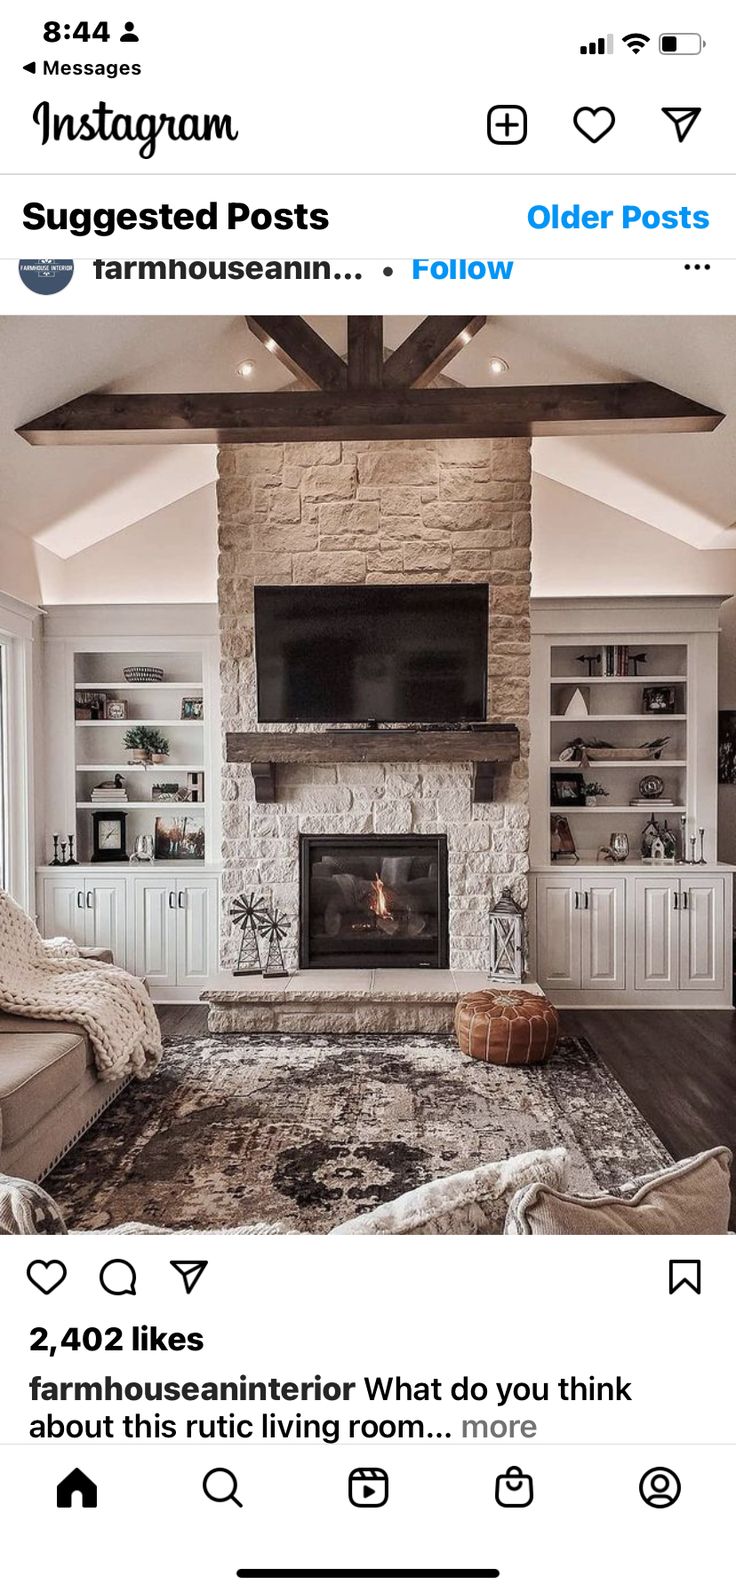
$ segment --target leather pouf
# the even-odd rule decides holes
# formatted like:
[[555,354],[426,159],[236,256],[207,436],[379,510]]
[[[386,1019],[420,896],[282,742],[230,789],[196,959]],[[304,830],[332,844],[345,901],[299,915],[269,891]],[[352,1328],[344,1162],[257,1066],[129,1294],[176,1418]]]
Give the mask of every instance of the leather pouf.
[[520,989],[502,989],[484,990],[464,996],[457,1003],[455,1015],[455,1030],[461,1052],[476,1059],[503,1066],[524,1065],[545,1062],[555,1049],[559,1028],[558,1012],[546,996],[529,993]]

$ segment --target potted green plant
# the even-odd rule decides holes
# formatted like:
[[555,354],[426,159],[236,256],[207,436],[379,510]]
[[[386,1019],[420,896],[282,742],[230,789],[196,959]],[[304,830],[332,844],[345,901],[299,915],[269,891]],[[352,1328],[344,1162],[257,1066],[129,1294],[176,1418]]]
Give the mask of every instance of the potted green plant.
[[160,764],[165,761],[169,753],[169,743],[165,736],[157,729],[139,725],[126,731],[124,746],[132,752],[132,761],[136,762]]
[[599,797],[607,797],[609,793],[598,781],[592,781],[583,783],[583,793],[586,806],[596,807]]

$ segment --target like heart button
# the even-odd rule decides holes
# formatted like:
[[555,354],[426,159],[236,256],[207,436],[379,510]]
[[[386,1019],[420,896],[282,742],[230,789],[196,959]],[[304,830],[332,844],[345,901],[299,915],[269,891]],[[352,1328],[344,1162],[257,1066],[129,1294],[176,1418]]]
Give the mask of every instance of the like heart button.
[[32,1285],[44,1294],[49,1295],[63,1283],[67,1276],[67,1270],[63,1262],[56,1260],[45,1262],[38,1260],[29,1264],[27,1268],[27,1276]]
[[578,131],[590,142],[597,143],[611,131],[615,123],[615,114],[609,107],[602,106],[595,108],[584,106],[577,110],[573,118],[574,124]]

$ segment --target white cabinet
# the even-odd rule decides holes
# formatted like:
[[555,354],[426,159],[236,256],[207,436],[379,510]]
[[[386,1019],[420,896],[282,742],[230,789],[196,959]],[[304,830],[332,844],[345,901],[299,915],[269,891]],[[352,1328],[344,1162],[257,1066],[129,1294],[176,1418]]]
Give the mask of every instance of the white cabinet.
[[43,882],[43,931],[46,937],[66,935],[80,945],[111,948],[117,965],[126,966],[126,883],[124,877],[71,871],[62,878],[46,876]]
[[568,873],[562,876],[542,876],[537,885],[537,915],[538,979],[547,990],[624,989],[626,980],[625,959],[625,900],[623,879]]
[[151,989],[201,987],[213,973],[217,964],[217,877],[181,873],[164,877],[138,875],[133,882],[135,934],[135,972],[147,980]]
[[731,953],[733,869],[600,868],[589,872],[548,871],[532,876],[530,942],[537,947],[531,973],[562,1006],[624,1005],[629,1006],[731,1007]]
[[79,944],[110,947],[115,963],[146,979],[154,998],[184,998],[186,992],[199,993],[218,971],[218,875],[183,869],[142,868],[116,872],[102,868],[81,870],[41,870],[38,897],[41,904],[41,932],[47,937],[64,934]]
[[724,983],[724,940],[723,933],[725,881],[721,878],[701,880],[696,874],[694,883],[690,878],[683,880],[682,901],[680,911],[680,989],[685,990],[720,990]]

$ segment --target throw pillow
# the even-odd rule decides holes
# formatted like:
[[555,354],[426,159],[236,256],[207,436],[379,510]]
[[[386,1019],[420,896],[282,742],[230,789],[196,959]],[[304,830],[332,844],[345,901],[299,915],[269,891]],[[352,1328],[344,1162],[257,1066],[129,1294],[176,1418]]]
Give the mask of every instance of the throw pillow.
[[553,1188],[565,1188],[567,1180],[567,1151],[563,1148],[533,1150],[502,1162],[490,1163],[435,1180],[334,1228],[331,1235],[422,1235],[501,1234],[510,1200],[516,1192],[540,1178]]
[[0,1174],[0,1235],[67,1234],[66,1225],[56,1204],[43,1189],[30,1182]]
[[716,1147],[623,1187],[619,1194],[581,1195],[560,1192],[545,1181],[521,1191],[511,1201],[505,1231],[512,1235],[683,1235],[726,1234],[729,1225],[731,1151]]

